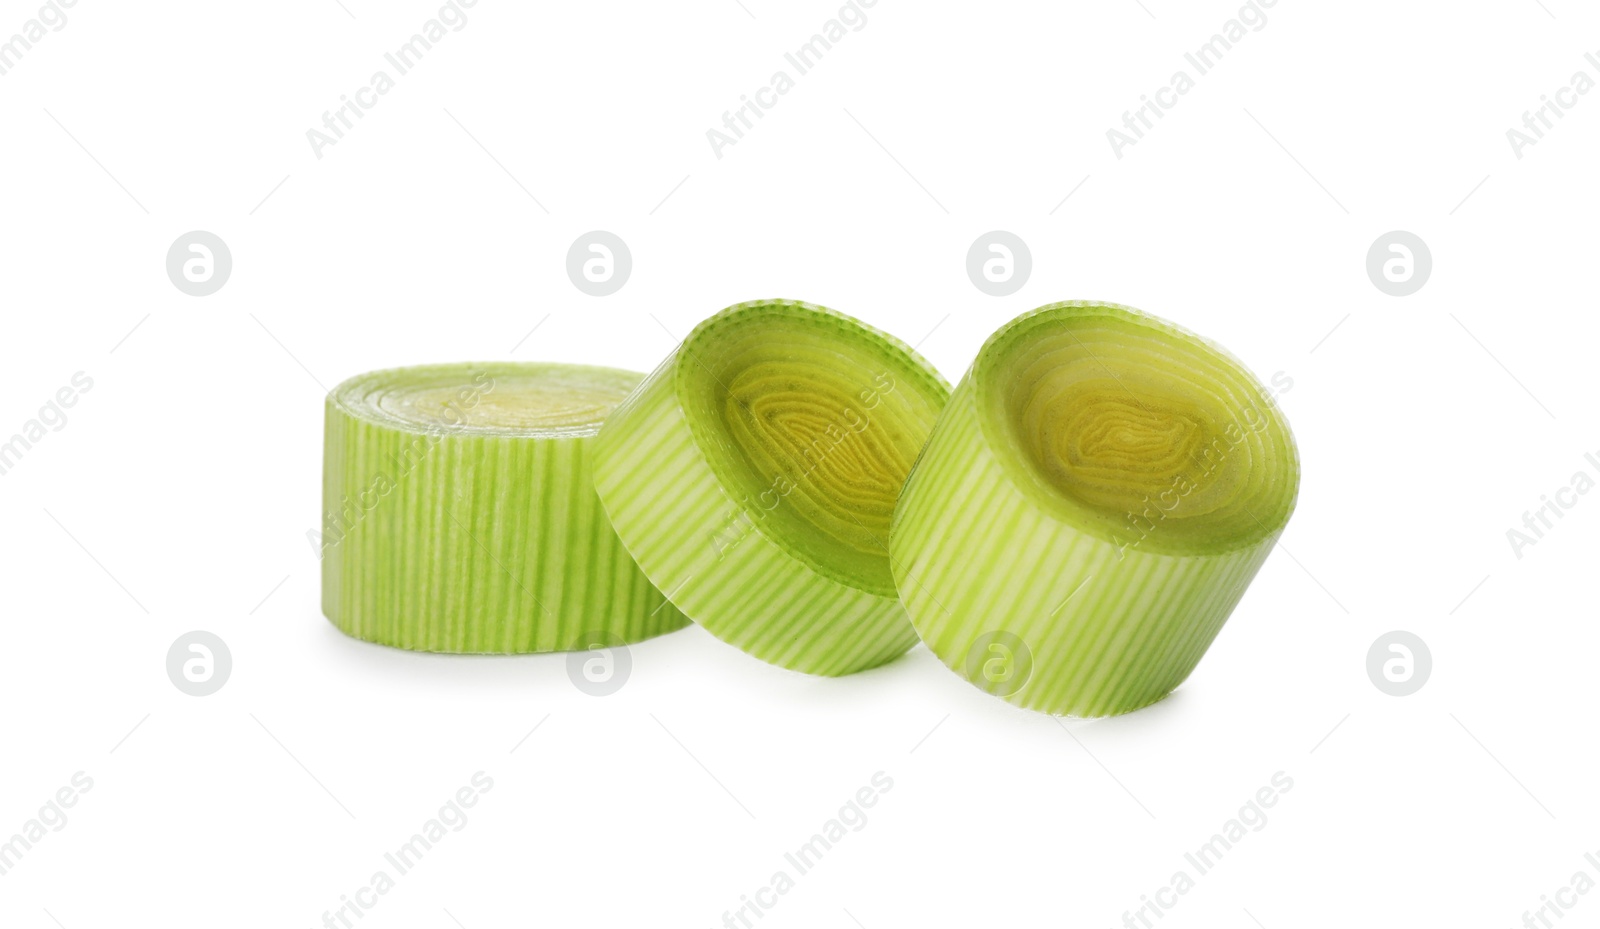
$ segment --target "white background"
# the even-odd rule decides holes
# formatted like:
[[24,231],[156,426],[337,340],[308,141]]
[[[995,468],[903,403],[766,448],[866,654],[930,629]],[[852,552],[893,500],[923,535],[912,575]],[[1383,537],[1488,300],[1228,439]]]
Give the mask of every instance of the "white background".
[[[1,480],[0,840],[83,770],[95,786],[0,882],[0,923],[8,927],[314,927],[480,769],[495,787],[359,924],[365,927],[717,926],[879,770],[895,782],[869,816],[766,914],[762,927],[1118,926],[1280,770],[1295,787],[1159,924],[1180,927],[1512,926],[1571,881],[1600,843],[1594,744],[1595,565],[1600,493],[1588,494],[1519,559],[1505,534],[1596,457],[1594,267],[1600,92],[1587,95],[1518,160],[1505,134],[1600,52],[1600,17],[1573,0],[1472,5],[1284,0],[1119,160],[1104,136],[1239,10],[1234,2],[916,4],[883,0],[735,146],[716,159],[704,135],[839,9],[832,0],[536,5],[484,0],[319,160],[305,136],[439,8],[435,2],[80,3],[0,79],[3,298],[0,439],[19,429],[79,370],[95,385]],[[561,655],[494,659],[413,655],[345,639],[318,613],[318,565],[304,534],[318,522],[323,390],[361,370],[437,360],[552,359],[650,369],[697,320],[735,301],[777,295],[825,303],[913,341],[954,382],[990,331],[1026,309],[1065,298],[1134,304],[1222,342],[1265,379],[1280,371],[1305,467],[1300,505],[1285,537],[1196,674],[1167,702],[1120,719],[1060,723],[980,694],[919,648],[890,666],[839,681],[766,667],[692,628],[632,648],[634,675],[618,695],[593,699],[571,686]],[[966,248],[988,229],[1012,230],[1032,246],[1033,277],[1012,297],[985,297],[965,277]],[[591,228],[615,231],[632,247],[633,277],[605,299],[579,294],[563,269],[569,243]],[[210,698],[180,694],[163,669],[168,645],[190,629],[213,630],[233,649],[233,678]],[[1419,633],[1433,649],[1433,678],[1413,697],[1386,697],[1366,677],[1367,647],[1393,628]],[[208,298],[180,294],[163,269],[168,245],[193,228],[217,233],[232,247],[233,277]],[[1432,247],[1433,277],[1415,296],[1387,297],[1367,279],[1366,249],[1390,229],[1414,231]],[[0,38],[36,14],[37,0],[2,2]],[[1600,919],[1600,892],[1576,898],[1580,925]]]

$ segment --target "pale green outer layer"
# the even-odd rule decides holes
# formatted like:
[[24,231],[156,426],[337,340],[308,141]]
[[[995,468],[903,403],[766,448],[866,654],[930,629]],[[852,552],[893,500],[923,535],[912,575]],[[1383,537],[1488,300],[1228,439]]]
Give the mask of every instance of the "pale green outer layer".
[[[520,653],[570,650],[639,640],[684,627],[688,621],[650,584],[611,528],[592,486],[592,453],[602,411],[551,425],[475,423],[472,409],[465,410],[466,428],[390,414],[383,403],[421,378],[457,380],[469,389],[475,378],[505,379],[547,374],[599,385],[619,398],[643,375],[610,369],[577,366],[493,363],[431,366],[375,372],[349,380],[329,394],[325,409],[324,511],[359,512],[357,519],[324,520],[321,607],[335,626],[355,638],[409,649],[458,653]],[[481,413],[508,399],[489,390],[478,409]]]
[[[946,665],[979,687],[1023,707],[1057,715],[1102,716],[1128,712],[1161,700],[1189,676],[1269,554],[1292,511],[1299,467],[1285,424],[1282,435],[1291,455],[1289,484],[1276,490],[1282,505],[1256,539],[1226,541],[1207,551],[1202,543],[1185,552],[1157,551],[1158,545],[1120,545],[1087,520],[1074,521],[1064,508],[1041,506],[1037,488],[1024,489],[990,443],[1006,435],[994,422],[984,423],[975,376],[984,367],[981,357],[958,385],[903,490],[890,538],[891,561],[902,599],[922,640]],[[1149,320],[1175,339],[1188,339],[1237,367],[1230,355],[1174,326],[1114,305],[1091,305]],[[991,633],[1009,633],[1031,659],[1031,669],[1018,657],[987,649]],[[1010,657],[1015,665],[992,678],[971,672],[993,656]],[[1084,304],[1057,304],[1020,317],[1007,328],[1040,313]],[[1018,690],[1005,674],[1028,673]]]
[[[741,494],[720,479],[707,455],[729,455],[728,451],[700,445],[678,392],[684,379],[676,376],[680,365],[698,363],[716,351],[715,340],[691,336],[610,416],[602,430],[595,469],[595,485],[618,532],[646,574],[688,616],[722,640],[772,664],[817,675],[842,675],[874,667],[901,655],[916,643],[916,636],[898,599],[892,591],[868,591],[834,576],[783,541],[755,501],[741,501]],[[696,334],[731,313],[760,312],[765,307],[816,312],[818,323],[834,327],[837,337],[883,354],[895,353],[895,365],[912,366],[941,406],[949,388],[934,369],[901,342],[834,311],[793,301],[759,301],[731,307],[701,325]]]

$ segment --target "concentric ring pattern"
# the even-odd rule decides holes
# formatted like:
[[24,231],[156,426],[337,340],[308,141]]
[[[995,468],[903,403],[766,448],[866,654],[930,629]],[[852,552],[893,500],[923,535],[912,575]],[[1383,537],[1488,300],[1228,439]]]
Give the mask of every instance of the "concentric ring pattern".
[[905,344],[833,310],[796,301],[772,300],[738,304],[704,321],[608,422],[601,434],[596,485],[618,532],[648,575],[685,613],[717,636],[775,664],[819,674],[844,674],[888,661],[914,644],[916,638],[896,597],[887,551],[888,534],[901,487],[948,395],[948,384]]
[[[891,539],[892,565],[904,601],[922,638],[943,661],[977,685],[1019,704],[1057,714],[1104,715],[1136,709],[1164,697],[1191,673],[1286,525],[1296,500],[1300,467],[1291,432],[1269,391],[1226,351],[1168,322],[1113,304],[1074,302],[1050,305],[1023,315],[992,336],[953,396],[903,494]],[[986,654],[998,635],[1026,658],[1027,680],[1013,680]]]

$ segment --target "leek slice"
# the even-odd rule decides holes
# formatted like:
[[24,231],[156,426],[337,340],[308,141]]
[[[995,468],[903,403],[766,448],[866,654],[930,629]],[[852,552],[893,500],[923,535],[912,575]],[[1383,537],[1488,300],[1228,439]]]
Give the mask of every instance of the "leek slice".
[[399,368],[360,375],[339,385],[326,399],[322,584],[322,611],[339,629],[359,639],[415,650],[463,653],[546,652],[636,641],[686,626],[687,620],[649,583],[612,531],[592,486],[591,461],[595,440],[603,419],[644,377],[631,371],[558,364],[490,363]]
[[737,304],[701,323],[608,419],[598,439],[595,485],[618,533],[647,575],[683,612],[719,638],[773,664],[819,675],[841,675],[883,664],[914,645],[917,638],[897,597],[887,552],[888,531],[901,486],[949,394],[949,386],[929,364],[902,342],[835,311],[797,301],[771,300]]
[[1127,712],[1161,700],[1188,677],[1272,549],[1294,509],[1299,479],[1299,459],[1289,427],[1268,390],[1226,351],[1170,323],[1112,303],[1066,302],[1043,307],[1013,320],[990,338],[952,396],[902,494],[889,545],[900,594],[922,639],[944,663],[981,688],[1020,706],[1059,715],[1100,716]]

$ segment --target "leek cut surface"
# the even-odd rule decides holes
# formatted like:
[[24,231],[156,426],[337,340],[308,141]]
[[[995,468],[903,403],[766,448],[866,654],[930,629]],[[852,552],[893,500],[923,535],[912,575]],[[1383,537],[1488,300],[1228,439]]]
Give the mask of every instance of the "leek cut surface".
[[888,554],[888,532],[902,485],[948,395],[948,385],[931,366],[901,342],[833,310],[794,301],[774,300],[737,304],[701,323],[608,420],[600,435],[595,475],[597,488],[618,533],[649,577],[683,612],[719,638],[773,664],[820,675],[842,675],[881,664],[905,652],[917,639],[898,598]]
[[1024,707],[1058,715],[1101,716],[1128,712],[1164,698],[1189,676],[1274,546],[1293,511],[1300,467],[1292,434],[1271,394],[1231,354],[1173,324],[1114,304],[1071,302],[1049,305],[1017,318],[992,336],[954,392],[905,488],[895,514],[890,549],[900,595],[922,640],[944,663],[979,687]]

